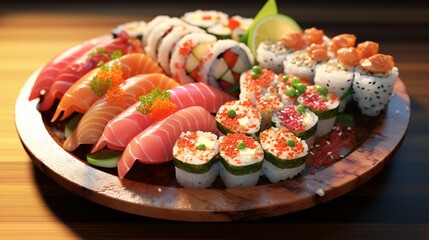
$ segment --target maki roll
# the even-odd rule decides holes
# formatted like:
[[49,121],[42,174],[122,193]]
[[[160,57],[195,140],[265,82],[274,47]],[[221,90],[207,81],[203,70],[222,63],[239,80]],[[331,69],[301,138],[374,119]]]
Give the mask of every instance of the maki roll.
[[313,79],[314,77],[315,72],[315,68],[317,63],[305,50],[300,50],[287,55],[283,63],[284,67],[284,73],[288,75],[292,75],[304,78]]
[[111,31],[114,38],[118,38],[121,31],[125,31],[129,36],[139,38],[137,39],[142,40],[143,38],[143,33],[146,26],[147,25],[145,21],[134,21],[130,22],[127,22],[119,25]]
[[172,77],[180,83],[183,84],[197,81],[201,81],[200,68],[200,64],[203,59],[208,53],[211,45],[215,43],[217,39],[212,35],[205,33],[192,33],[185,36],[179,40],[174,48],[170,61],[170,69]]
[[261,67],[266,68],[273,71],[277,73],[284,73],[284,68],[283,63],[286,57],[290,52],[283,43],[282,41],[269,39],[261,42],[257,48],[256,53],[256,59],[258,63]]
[[256,109],[250,101],[240,100],[230,101],[221,106],[215,117],[218,129],[222,134],[235,133],[242,133],[256,138],[260,129],[261,121],[261,116],[260,112]]
[[158,25],[167,20],[171,18],[170,17],[165,15],[160,15],[150,20],[152,21],[149,21],[143,31],[143,37],[142,42],[144,48],[147,44],[148,38],[151,33]]
[[305,167],[305,163],[308,152],[308,147],[306,143],[291,132],[284,128],[270,128],[260,133],[260,142],[264,152],[265,161],[263,163],[263,174],[268,178],[270,182],[274,183],[294,177],[300,173]]
[[308,108],[317,115],[319,120],[317,126],[316,137],[319,137],[325,135],[331,131],[335,123],[336,117],[338,112],[338,108],[340,103],[340,98],[333,92],[329,92],[327,88],[322,86],[312,85],[307,87],[305,91],[302,95],[298,97],[297,101],[301,104]]
[[203,10],[199,9],[194,11],[185,13],[181,18],[183,20],[187,23],[191,25],[206,29],[219,23],[227,23],[228,21],[228,15],[220,11],[210,10]]
[[239,84],[240,74],[251,68],[254,63],[254,58],[248,47],[244,43],[240,43],[236,41],[227,39],[228,40],[218,40],[210,49],[208,53],[201,63],[199,75],[201,77],[201,81],[224,90],[229,93],[237,93],[239,89]]
[[245,18],[241,16],[237,15],[230,17],[229,21],[228,22],[228,26],[231,30],[231,37],[233,40],[240,41],[242,37],[250,27],[254,20],[253,18]]
[[377,116],[386,106],[392,93],[395,82],[399,74],[397,66],[396,68],[392,55],[376,54],[372,56],[361,60],[358,68],[357,66],[355,79],[353,83],[353,99],[357,102],[362,114],[369,116]]
[[221,163],[220,166],[220,176],[227,188],[242,188],[254,186],[258,183],[261,172],[264,157],[264,153],[259,143],[250,137],[240,133],[236,133],[234,134],[228,134],[219,138],[219,154]]
[[161,39],[159,43],[157,60],[159,64],[162,68],[166,74],[171,76],[170,65],[170,60],[175,46],[178,41],[186,35],[192,33],[204,33],[203,29],[186,24],[184,25],[175,26],[168,35]]
[[318,116],[308,109],[301,105],[289,105],[278,111],[272,116],[272,123],[274,127],[279,128],[285,128],[291,132],[296,136],[305,141],[309,148],[313,145],[315,138],[315,134],[317,130]]
[[158,47],[161,40],[163,38],[168,35],[171,31],[173,27],[184,24],[184,22],[178,18],[170,18],[160,23],[151,31],[147,37],[147,42],[145,48],[145,54],[149,57],[156,61],[157,59],[158,51]]
[[276,87],[278,80],[277,76],[272,70],[264,69],[258,66],[254,66],[252,69],[245,72],[241,75],[240,80],[240,99],[246,99],[251,101],[259,111],[261,114],[261,130],[271,127],[271,120],[272,114],[283,107],[283,103],[281,101],[280,96],[277,91]]
[[188,131],[182,133],[176,142],[173,148],[173,162],[175,166],[176,178],[178,183],[185,188],[205,188],[210,187],[218,175],[219,170],[218,163],[218,144],[217,137],[214,133],[200,131],[192,132]]
[[279,74],[278,78],[279,80],[277,85],[278,93],[284,106],[292,105],[297,103],[297,99],[299,95],[300,95],[305,91],[306,87],[310,85],[311,81],[310,79],[305,78],[301,78],[291,75],[289,75]]

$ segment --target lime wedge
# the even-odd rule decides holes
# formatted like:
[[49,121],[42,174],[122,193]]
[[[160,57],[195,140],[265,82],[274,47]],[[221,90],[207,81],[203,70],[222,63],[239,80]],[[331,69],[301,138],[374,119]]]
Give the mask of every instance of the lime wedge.
[[102,149],[102,150],[89,154],[87,154],[87,161],[92,165],[100,167],[109,168],[116,168],[118,164],[118,162],[122,154],[122,151],[115,150],[109,149]]
[[249,31],[247,42],[248,47],[251,49],[252,53],[256,56],[256,50],[258,46],[262,41],[270,39],[275,40],[279,40],[287,34],[295,32],[300,32],[302,31],[300,27],[297,22],[288,16],[281,14],[277,14],[273,15],[269,15],[262,18],[259,21],[255,21],[253,26]]
[[248,35],[250,31],[250,29],[256,24],[254,23],[265,17],[270,15],[274,15],[278,13],[276,2],[276,0],[268,0],[265,4],[256,15],[252,24],[249,26],[248,31],[245,32],[240,39],[240,42],[242,42],[246,43],[247,41]]

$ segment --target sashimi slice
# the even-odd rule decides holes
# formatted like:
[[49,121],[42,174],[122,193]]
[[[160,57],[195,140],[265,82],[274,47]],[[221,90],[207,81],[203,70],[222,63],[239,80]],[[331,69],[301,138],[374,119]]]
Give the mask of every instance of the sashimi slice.
[[[61,70],[52,84],[50,90],[46,93],[39,106],[39,111],[45,111],[50,109],[57,98],[61,99],[65,92],[63,90],[66,86],[71,87],[73,84],[87,73],[96,68],[99,62],[107,62],[111,60],[113,52],[120,51],[123,56],[130,53],[141,53],[142,49],[139,40],[129,37],[125,32],[121,32],[120,37],[102,43],[95,46],[82,55],[80,58],[76,59]],[[60,88],[55,86],[60,85]]]
[[[149,116],[143,114],[136,109],[139,104],[139,101],[111,120],[106,126],[101,137],[92,150],[92,152],[98,151],[107,146],[109,149],[124,150],[131,139],[144,130],[154,122]],[[178,110],[193,106],[200,106],[212,113],[216,113],[223,104],[236,98],[212,86],[210,86],[204,83],[189,83],[169,90],[171,103],[172,102],[176,104]]]
[[163,74],[156,73],[154,74],[145,74],[136,76],[129,79],[119,87],[125,92],[125,101],[123,102],[108,101],[105,97],[98,99],[88,110],[82,117],[73,133],[67,138],[63,145],[64,149],[71,151],[75,150],[80,144],[93,144],[97,142],[101,135],[105,126],[108,122],[110,120],[133,104],[138,101],[139,96],[143,95],[148,93],[157,87],[161,89],[169,89],[179,86],[177,82]]
[[82,57],[82,55],[95,46],[103,42],[108,41],[112,37],[109,35],[103,35],[105,36],[98,37],[82,43],[66,50],[56,56],[46,64],[40,72],[32,88],[29,98],[30,101],[39,97],[42,90],[48,91],[56,78],[63,68],[70,64],[77,59]]
[[[60,101],[51,121],[54,121],[63,113],[60,121],[68,117],[74,112],[85,113],[99,97],[91,89],[90,84],[92,80],[97,73],[98,67],[88,73],[71,86],[66,92]],[[157,63],[142,53],[136,53],[132,54],[128,54],[106,64],[111,66],[118,62],[120,63],[124,78],[127,79],[138,74],[153,73],[162,73],[162,70]]]
[[172,158],[173,146],[182,132],[191,131],[201,131],[218,133],[214,116],[202,107],[196,106],[183,109],[152,125],[132,139],[130,143],[127,146],[118,163],[118,174],[121,179],[123,179],[134,163],[137,160],[145,164],[158,164],[167,162],[173,159]]

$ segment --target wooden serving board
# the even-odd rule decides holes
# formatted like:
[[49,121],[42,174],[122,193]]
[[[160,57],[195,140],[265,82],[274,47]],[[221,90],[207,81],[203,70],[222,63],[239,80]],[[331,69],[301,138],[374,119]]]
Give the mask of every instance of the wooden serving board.
[[372,123],[363,141],[347,156],[327,167],[317,170],[311,174],[303,174],[291,180],[274,184],[261,180],[257,186],[243,189],[227,189],[220,184],[208,189],[186,189],[179,186],[174,182],[174,174],[170,164],[150,167],[140,166],[133,167],[133,173],[124,180],[120,180],[114,171],[95,168],[81,159],[87,149],[81,148],[71,154],[61,147],[61,139],[57,137],[59,128],[46,122],[44,115],[37,110],[38,100],[28,101],[28,96],[39,72],[35,72],[23,86],[16,102],[15,115],[16,127],[23,145],[36,166],[49,177],[65,188],[74,193],[97,203],[114,209],[139,215],[163,219],[187,221],[232,221],[254,219],[276,216],[309,208],[339,197],[363,184],[383,169],[394,152],[399,148],[407,130],[410,119],[410,100],[405,87],[401,79],[397,79],[394,90],[394,94],[386,110],[377,118],[366,118],[365,121]]

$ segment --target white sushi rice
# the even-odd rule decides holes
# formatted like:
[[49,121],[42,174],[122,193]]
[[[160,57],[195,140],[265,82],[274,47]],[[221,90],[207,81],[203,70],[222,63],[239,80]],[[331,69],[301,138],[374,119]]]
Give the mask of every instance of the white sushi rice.
[[151,32],[161,23],[166,20],[170,19],[170,17],[165,15],[159,15],[150,21],[149,21],[143,31],[143,35],[142,42],[143,47],[145,47],[147,44],[148,38]]
[[160,65],[164,71],[167,75],[171,76],[170,65],[170,60],[174,47],[181,38],[188,34],[193,33],[204,33],[204,31],[200,28],[186,24],[180,25],[174,27],[172,31],[165,37],[160,41],[158,49],[158,53],[157,60]]
[[147,37],[147,41],[144,51],[145,49],[145,54],[152,59],[156,61],[157,59],[157,52],[160,40],[165,36],[172,27],[185,24],[184,23],[184,22],[178,18],[172,18],[165,20],[157,25],[150,33]]
[[269,69],[277,73],[284,73],[284,67],[283,63],[286,58],[286,56],[290,53],[283,44],[279,41],[269,40],[261,42],[257,48],[256,53],[256,59],[258,63],[261,67]]
[[303,78],[313,79],[315,74],[315,69],[317,62],[310,57],[306,52],[305,50],[300,50],[287,55],[283,63],[284,65],[284,73],[288,75],[292,75]]
[[147,24],[146,23],[145,21],[133,21],[131,22],[127,22],[119,25],[115,28],[112,31],[113,34],[117,36],[118,36],[121,31],[126,31],[129,36],[140,37],[142,38],[143,36],[144,29],[145,29]]
[[183,56],[180,52],[181,47],[186,43],[191,42],[193,47],[195,47],[200,44],[207,43],[212,44],[216,42],[216,37],[212,35],[205,33],[190,33],[179,40],[176,45],[171,56],[170,63],[170,67],[171,75],[182,84],[186,83],[195,82],[193,78],[187,74],[185,67],[186,62],[188,56]]
[[315,135],[316,137],[320,137],[325,135],[329,133],[332,129],[335,124],[336,116],[328,119],[319,119],[317,127],[317,130]]
[[270,182],[275,183],[276,183],[283,180],[290,179],[296,176],[305,169],[305,163],[297,167],[293,168],[288,168],[282,169],[275,166],[269,162],[264,160],[263,164],[262,169],[263,174],[268,178]]
[[357,102],[362,114],[369,116],[378,116],[382,110],[384,110],[388,103],[392,94],[395,81],[398,77],[399,74],[397,66],[392,69],[392,70],[384,74],[376,74],[370,73],[359,68],[356,69],[355,79],[352,86],[353,88],[353,99]]
[[250,174],[240,175],[234,175],[228,172],[223,165],[224,164],[218,164],[220,165],[219,169],[219,173],[222,180],[223,181],[227,188],[243,188],[255,186],[258,182],[261,174],[261,170],[258,171]]
[[219,174],[219,163],[215,163],[209,171],[201,174],[197,174],[188,172],[181,169],[177,167],[175,167],[176,178],[178,183],[182,186],[186,188],[207,188],[211,186],[216,179]]
[[[354,78],[354,67],[350,67],[340,63],[338,59],[330,59],[328,62],[320,63],[316,66],[314,81],[315,84],[328,88],[329,92],[336,92],[337,96],[342,97],[352,86]],[[351,95],[341,101],[338,112],[343,112],[347,104],[351,99]]]

